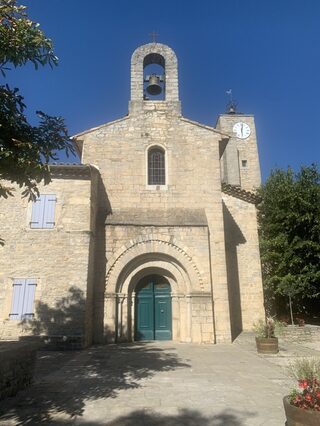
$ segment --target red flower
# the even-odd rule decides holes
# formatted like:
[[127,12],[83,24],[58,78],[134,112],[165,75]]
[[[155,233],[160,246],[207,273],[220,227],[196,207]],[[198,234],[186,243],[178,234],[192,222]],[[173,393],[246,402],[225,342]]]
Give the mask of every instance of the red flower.
[[299,380],[299,387],[305,389],[308,387],[308,381],[305,379],[301,380]]
[[316,398],[320,399],[320,390],[316,392]]
[[312,395],[308,393],[305,395],[305,400],[310,401],[312,401]]

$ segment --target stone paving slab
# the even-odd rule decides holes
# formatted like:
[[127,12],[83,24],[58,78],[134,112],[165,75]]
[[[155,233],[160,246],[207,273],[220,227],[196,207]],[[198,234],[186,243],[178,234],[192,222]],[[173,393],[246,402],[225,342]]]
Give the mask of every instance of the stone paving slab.
[[284,372],[288,361],[298,356],[320,356],[320,352],[300,345],[282,343],[280,354],[271,356],[257,355],[252,336],[242,341],[227,345],[197,345],[172,342],[154,342],[101,346],[78,352],[39,352],[35,384],[13,398],[9,398],[0,405],[0,426],[47,424],[45,425],[61,425],[152,426],[284,426],[285,421],[281,398],[287,393],[292,384]]

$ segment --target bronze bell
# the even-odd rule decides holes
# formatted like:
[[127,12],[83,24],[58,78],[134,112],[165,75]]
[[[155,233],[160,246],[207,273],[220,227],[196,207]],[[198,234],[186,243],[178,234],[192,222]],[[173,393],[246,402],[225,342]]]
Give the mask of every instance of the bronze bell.
[[155,74],[151,74],[149,78],[149,83],[146,89],[149,94],[155,96],[155,95],[159,95],[161,93],[162,89],[159,83],[160,83],[160,77]]

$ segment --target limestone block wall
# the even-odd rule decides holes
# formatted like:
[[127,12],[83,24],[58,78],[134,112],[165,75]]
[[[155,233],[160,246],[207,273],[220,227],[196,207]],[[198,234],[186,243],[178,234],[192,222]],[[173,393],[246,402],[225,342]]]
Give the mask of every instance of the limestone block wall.
[[106,230],[106,255],[107,259],[111,259],[115,253],[125,245],[131,242],[138,240],[140,237],[151,240],[155,238],[163,239],[163,236],[169,236],[174,240],[177,247],[184,250],[197,266],[202,278],[202,283],[201,288],[196,287],[197,283],[193,283],[192,291],[210,291],[210,276],[208,246],[208,234],[207,227],[182,227],[130,226],[113,226],[107,225]]
[[264,318],[263,293],[261,271],[256,212],[255,205],[224,194],[223,196],[226,252],[230,306],[231,322],[232,333],[234,338],[243,330],[252,330],[252,324],[260,318]]
[[283,328],[281,336],[279,336],[282,341],[289,342],[298,343],[305,342],[318,343],[320,339],[320,326],[307,324],[303,326],[289,325]]
[[[30,223],[32,206],[29,201],[21,196],[17,188],[15,192],[15,196],[0,200],[0,234],[4,241],[4,245],[0,249],[0,339],[15,339],[20,336],[33,334],[52,335],[80,336],[87,345],[90,341],[90,316],[84,313],[90,310],[91,289],[88,294],[87,284],[88,280],[89,251],[92,237],[91,226],[91,185],[90,176],[79,178],[56,178],[47,186],[38,186],[41,194],[55,194],[57,198],[55,213],[55,224],[53,229],[30,229]],[[9,320],[12,303],[12,287],[14,278],[34,278],[36,282],[34,313],[34,319],[23,324],[18,320]]]
[[213,318],[213,309],[211,292],[206,294],[193,292],[192,297],[192,330],[193,342],[200,343],[211,343],[215,342],[215,334]]
[[[105,186],[107,190],[112,210],[123,208],[143,208],[150,209],[184,207],[190,207],[190,199],[199,207],[209,207],[216,192],[220,195],[220,178],[219,145],[221,135],[212,131],[201,125],[194,124],[188,120],[172,115],[167,109],[159,110],[157,105],[154,101],[150,111],[137,115],[129,116],[116,122],[107,124],[77,137],[83,143],[82,156],[82,162],[97,165],[99,169]],[[147,149],[154,145],[161,146],[166,152],[167,181],[165,186],[160,186],[158,190],[149,187],[147,183]]]

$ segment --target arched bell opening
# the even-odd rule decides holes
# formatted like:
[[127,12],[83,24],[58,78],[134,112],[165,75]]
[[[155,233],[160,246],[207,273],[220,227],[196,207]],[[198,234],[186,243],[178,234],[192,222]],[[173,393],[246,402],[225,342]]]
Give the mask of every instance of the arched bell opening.
[[[129,113],[132,114],[138,113],[142,109],[148,105],[146,100],[155,101],[159,100],[163,102],[170,103],[170,108],[173,113],[181,114],[181,108],[179,99],[178,80],[177,58],[174,52],[170,47],[160,43],[150,43],[137,48],[134,52],[131,59],[131,96],[129,106]],[[159,77],[149,81],[152,73]],[[151,94],[149,94],[147,89],[150,85]]]
[[140,280],[137,285],[135,291],[135,307],[134,330],[134,340],[138,341],[149,340],[172,340],[172,312],[171,291],[171,287],[167,279],[161,275],[148,275]]
[[144,100],[165,100],[165,60],[163,56],[157,53],[151,53],[146,55],[143,61],[143,96]]

